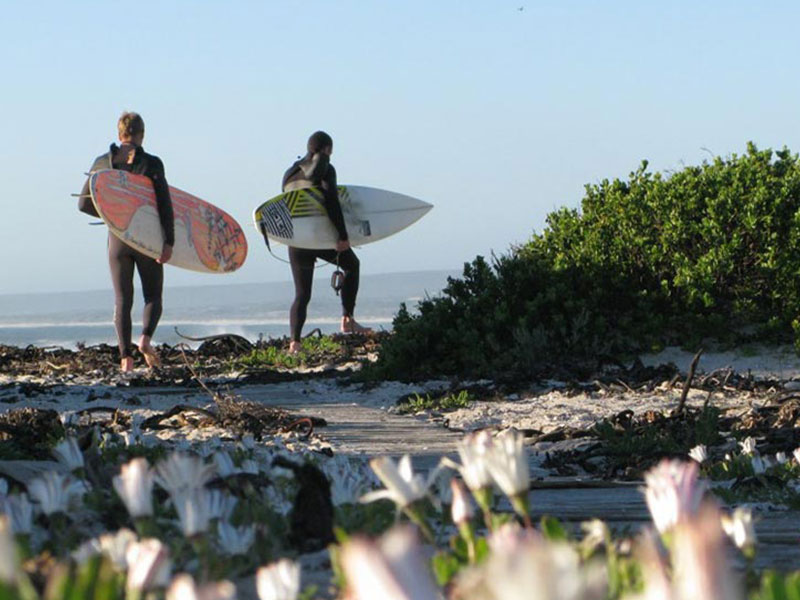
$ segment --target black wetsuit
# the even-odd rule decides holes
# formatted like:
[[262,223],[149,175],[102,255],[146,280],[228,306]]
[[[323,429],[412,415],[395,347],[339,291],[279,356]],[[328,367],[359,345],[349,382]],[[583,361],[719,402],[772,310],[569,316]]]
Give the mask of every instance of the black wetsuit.
[[[115,307],[114,320],[121,358],[131,357],[131,334],[132,330],[131,315],[134,294],[133,279],[134,267],[138,270],[142,285],[144,302],[142,335],[153,336],[162,312],[163,265],[126,244],[116,236],[109,232],[108,241],[108,258],[115,295]],[[114,168],[148,176],[152,180],[156,196],[158,212],[165,244],[174,245],[174,221],[172,204],[162,162],[158,157],[146,153],[142,148],[127,143],[119,147],[112,143],[108,153],[97,158],[91,168],[92,172],[102,169]],[[99,217],[89,196],[89,184],[88,179],[79,200],[79,210],[91,215]],[[129,162],[130,152],[134,152],[133,160]]]
[[[339,253],[335,250],[317,250],[289,247],[289,256],[295,288],[295,298],[290,311],[291,340],[300,341],[301,333],[307,315],[307,307],[311,297],[315,260],[319,258],[333,264],[337,264],[345,274],[341,290],[343,316],[353,316],[359,284],[360,263],[352,249]],[[341,241],[347,240],[348,236],[338,197],[336,174],[334,167],[330,164],[328,155],[321,153],[308,154],[293,164],[284,174],[282,188],[284,192],[312,187],[323,189],[326,210],[337,231]]]

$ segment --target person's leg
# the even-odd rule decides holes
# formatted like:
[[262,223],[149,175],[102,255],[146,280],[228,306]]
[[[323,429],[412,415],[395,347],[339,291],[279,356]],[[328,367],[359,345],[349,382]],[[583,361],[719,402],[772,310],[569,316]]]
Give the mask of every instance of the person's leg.
[[115,295],[114,323],[118,339],[120,355],[120,367],[122,371],[129,371],[133,369],[133,359],[131,351],[131,313],[133,302],[133,283],[134,261],[128,246],[113,234],[109,233],[108,248],[108,254],[111,277]]
[[148,366],[153,367],[160,366],[160,358],[151,344],[151,339],[156,329],[162,313],[163,265],[159,264],[156,260],[136,252],[136,264],[141,280],[144,299],[142,335],[138,346],[144,356]]
[[351,248],[337,255],[336,251],[324,251],[319,257],[333,264],[337,264],[344,273],[343,285],[340,291],[342,303],[342,316],[341,331],[345,333],[363,333],[371,330],[359,324],[354,318],[354,313],[360,278],[360,262]]
[[289,350],[293,353],[299,351],[302,330],[307,314],[307,307],[311,297],[315,258],[315,252],[311,250],[289,247],[289,257],[295,289],[295,297],[290,310],[290,327],[291,337]]

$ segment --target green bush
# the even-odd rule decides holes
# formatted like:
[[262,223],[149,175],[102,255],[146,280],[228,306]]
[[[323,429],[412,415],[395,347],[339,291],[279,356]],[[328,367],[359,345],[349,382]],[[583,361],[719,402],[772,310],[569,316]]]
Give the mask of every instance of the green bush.
[[800,162],[789,150],[758,150],[751,142],[745,155],[721,158],[668,175],[648,172],[646,160],[626,181],[614,180],[586,186],[581,211],[563,208],[548,215],[546,228],[526,243],[489,262],[480,256],[465,266],[462,278],[451,278],[440,296],[423,300],[414,316],[402,305],[394,321],[395,335],[384,345],[372,375],[411,379],[438,375],[511,376],[536,374],[546,367],[585,365],[604,355],[620,355],[671,343],[692,345],[707,337],[730,342],[747,333],[750,339],[790,339],[793,330],[800,337],[800,210]]

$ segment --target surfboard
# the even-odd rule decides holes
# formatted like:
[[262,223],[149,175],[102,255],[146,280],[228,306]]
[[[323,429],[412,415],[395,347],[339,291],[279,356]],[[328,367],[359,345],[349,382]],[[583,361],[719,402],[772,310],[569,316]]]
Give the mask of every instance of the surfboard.
[[[172,258],[167,264],[195,271],[214,273],[223,273],[235,271],[244,263],[247,253],[247,243],[243,230],[234,218],[219,208],[180,189],[169,186],[174,216],[175,241]],[[163,246],[163,235],[158,214],[155,195],[151,180],[143,175],[136,175],[122,170],[108,169],[94,172],[90,177],[90,191],[95,208],[112,233],[134,248],[151,257],[159,258]]]
[[[256,228],[270,240],[292,247],[312,249],[334,249],[338,238],[338,234],[325,209],[322,191],[316,187],[288,192],[270,199],[253,211]],[[433,206],[429,203],[399,193],[363,186],[346,185],[338,187],[339,198],[349,239],[352,246],[359,246],[381,240],[406,228],[422,218]]]

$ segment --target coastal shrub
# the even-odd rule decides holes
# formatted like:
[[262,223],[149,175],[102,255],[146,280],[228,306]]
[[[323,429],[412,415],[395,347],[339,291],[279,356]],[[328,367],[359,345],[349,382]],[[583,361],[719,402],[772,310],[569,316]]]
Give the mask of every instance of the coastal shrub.
[[669,174],[649,171],[646,160],[627,178],[587,185],[580,210],[562,208],[548,215],[545,229],[508,253],[488,260],[479,256],[465,266],[461,278],[451,278],[440,295],[420,301],[415,315],[402,305],[394,321],[394,336],[385,343],[372,375],[410,379],[440,375],[503,376],[531,375],[552,366],[569,367],[597,365],[596,360],[676,343],[691,346],[708,337],[723,341],[791,339],[792,332],[800,339],[800,162],[786,147],[780,151],[760,150],[750,143],[745,154],[719,158]]

